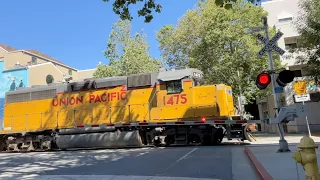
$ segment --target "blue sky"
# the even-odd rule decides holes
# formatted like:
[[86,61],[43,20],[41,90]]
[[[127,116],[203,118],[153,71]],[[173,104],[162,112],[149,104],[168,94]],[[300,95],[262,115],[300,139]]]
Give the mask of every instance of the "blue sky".
[[[80,70],[85,69],[95,68],[99,61],[106,63],[108,62],[101,52],[106,48],[106,44],[110,32],[112,24],[118,20],[118,16],[112,11],[112,2],[106,3],[101,0],[57,0],[53,1],[33,0],[22,1],[14,0],[1,1],[1,6],[6,8],[1,8],[0,14],[2,18],[0,30],[0,42],[18,49],[36,49],[65,63]],[[166,24],[176,24],[179,18],[189,9],[193,8],[196,4],[198,0],[158,0],[161,4],[163,9],[161,14],[156,13],[151,23],[144,23],[143,18],[136,15],[137,6],[134,6],[130,9],[134,18],[132,22],[132,34],[143,29],[147,36],[147,40],[150,46],[150,53],[156,57],[160,57],[157,40],[155,39],[156,31]]]

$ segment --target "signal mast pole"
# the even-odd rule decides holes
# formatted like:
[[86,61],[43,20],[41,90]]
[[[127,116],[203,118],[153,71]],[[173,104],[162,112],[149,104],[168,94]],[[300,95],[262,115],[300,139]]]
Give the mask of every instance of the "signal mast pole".
[[[272,53],[272,49],[270,48],[267,50],[269,62],[269,69],[271,72],[271,79],[272,89],[274,101],[275,112],[276,117],[277,117],[279,113],[278,112],[279,107],[278,102],[278,97],[276,92],[275,91],[275,83],[273,63]],[[290,151],[288,145],[288,144],[284,137],[284,133],[283,124],[279,122],[278,126],[280,138],[279,143],[280,148],[279,148],[278,152],[286,152]],[[267,40],[267,41],[271,40],[269,38],[268,26],[267,17],[263,16],[265,17],[262,17],[262,22],[264,26],[265,33],[265,37]]]

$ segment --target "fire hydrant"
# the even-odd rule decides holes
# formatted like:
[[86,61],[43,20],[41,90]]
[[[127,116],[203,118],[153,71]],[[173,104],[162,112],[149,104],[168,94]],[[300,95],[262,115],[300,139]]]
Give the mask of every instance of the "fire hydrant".
[[305,171],[306,176],[306,180],[320,180],[320,174],[319,174],[317,161],[316,148],[318,148],[318,145],[316,145],[313,139],[308,136],[304,136],[300,141],[300,143],[298,146],[299,150],[298,151],[294,153],[293,157],[296,161],[296,162],[301,164],[303,167]]

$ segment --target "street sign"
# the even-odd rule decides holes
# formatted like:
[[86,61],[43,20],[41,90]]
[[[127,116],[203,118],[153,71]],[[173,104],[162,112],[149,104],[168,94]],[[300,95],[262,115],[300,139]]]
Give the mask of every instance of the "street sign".
[[257,39],[261,41],[265,46],[258,52],[258,56],[261,58],[267,51],[271,51],[273,50],[277,52],[281,55],[282,55],[286,52],[275,44],[283,35],[283,33],[279,31],[278,31],[274,37],[270,40],[269,40],[260,34],[257,35]]
[[251,33],[258,32],[265,29],[265,27],[263,26],[259,26],[257,27],[251,27],[246,30],[246,33]]
[[284,92],[284,88],[282,87],[276,87],[274,89],[276,94],[277,93],[283,93]]
[[297,81],[293,83],[294,90],[296,95],[302,95],[307,93],[306,81]]
[[311,99],[310,98],[310,94],[304,94],[302,95],[294,95],[295,99],[295,102],[301,102],[310,101]]

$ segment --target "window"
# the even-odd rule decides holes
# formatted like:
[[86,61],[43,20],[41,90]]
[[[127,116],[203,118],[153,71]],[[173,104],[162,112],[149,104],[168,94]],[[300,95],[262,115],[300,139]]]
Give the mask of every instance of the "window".
[[173,80],[175,81],[171,81],[167,82],[167,91],[168,95],[170,93],[178,93],[182,92],[182,81],[180,80]]
[[50,74],[46,76],[46,80],[47,84],[50,84],[54,82],[54,79],[52,75]]
[[37,64],[37,58],[36,57],[32,57],[32,64]]
[[72,70],[69,69],[69,75],[72,75]]
[[292,17],[289,17],[285,18],[279,19],[277,20],[281,23],[284,22],[288,22],[292,21]]
[[301,70],[294,70],[293,72],[296,78],[297,77],[302,77],[302,73]]
[[291,50],[295,48],[297,48],[297,44],[296,43],[292,43],[290,44],[285,44],[285,49],[287,50]]

